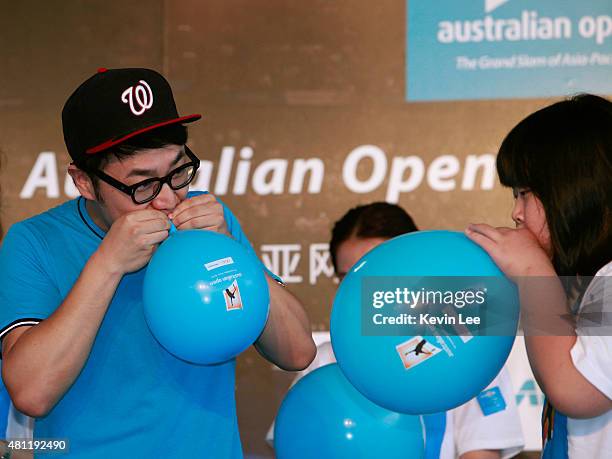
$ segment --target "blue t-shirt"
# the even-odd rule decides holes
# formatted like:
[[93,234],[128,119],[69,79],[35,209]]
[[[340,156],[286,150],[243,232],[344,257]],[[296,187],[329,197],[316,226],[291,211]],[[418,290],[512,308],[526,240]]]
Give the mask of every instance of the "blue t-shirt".
[[8,420],[10,405],[11,401],[8,393],[1,379],[0,380],[0,438],[6,438],[6,435]]
[[[191,364],[176,358],[160,346],[148,329],[143,312],[142,287],[145,269],[123,277],[109,306],[84,367],[74,383],[47,416],[35,420],[34,438],[69,440],[70,457],[87,458],[131,457],[136,458],[166,457],[171,458],[242,458],[235,406],[235,360],[209,367]],[[105,234],[88,215],[84,198],[77,198],[12,226],[5,237],[0,253],[0,337],[21,325],[35,324],[50,316],[66,297],[87,261],[101,243]],[[237,220],[224,204],[224,213],[229,233],[248,250],[254,253]]]
[[435,413],[422,416],[425,427],[425,436],[426,440],[425,445],[425,455],[424,459],[439,459],[441,455],[442,445],[446,429],[446,422],[447,412],[443,412],[439,413]]

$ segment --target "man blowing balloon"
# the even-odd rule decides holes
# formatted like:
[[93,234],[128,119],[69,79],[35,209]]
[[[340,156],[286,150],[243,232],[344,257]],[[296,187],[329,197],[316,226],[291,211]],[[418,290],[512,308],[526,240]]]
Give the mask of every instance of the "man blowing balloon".
[[[179,117],[168,81],[155,71],[144,69],[101,70],[78,87],[65,104],[62,114],[65,143],[73,161],[68,171],[82,196],[15,225],[9,231],[0,252],[0,319],[3,364],[2,375],[16,408],[35,418],[34,437],[67,441],[71,458],[134,457],[242,457],[234,400],[235,360],[212,366],[196,365],[178,359],[164,349],[148,330],[142,310],[142,284],[145,268],[158,245],[167,238],[171,220],[179,231],[189,229],[215,231],[233,238],[249,251],[253,250],[232,212],[211,194],[187,191],[200,162],[187,145],[186,123],[200,119],[200,114]],[[271,297],[269,319],[255,346],[264,357],[284,369],[299,370],[310,364],[315,352],[307,317],[299,301],[283,287],[282,282],[268,271],[266,275]]]

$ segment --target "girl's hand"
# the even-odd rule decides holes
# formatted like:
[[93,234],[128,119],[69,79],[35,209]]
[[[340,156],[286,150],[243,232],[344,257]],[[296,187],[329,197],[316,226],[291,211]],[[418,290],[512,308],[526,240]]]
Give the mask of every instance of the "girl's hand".
[[496,228],[486,224],[471,224],[465,231],[467,237],[484,249],[491,257],[504,274],[516,282],[522,276],[555,276],[556,274],[548,255],[538,242],[537,238],[526,228],[513,229],[504,227]]

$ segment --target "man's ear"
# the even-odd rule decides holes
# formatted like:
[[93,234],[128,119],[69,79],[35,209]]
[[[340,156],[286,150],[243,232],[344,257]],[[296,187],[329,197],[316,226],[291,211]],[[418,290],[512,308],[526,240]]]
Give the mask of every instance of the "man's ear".
[[80,193],[83,197],[89,200],[97,200],[95,189],[93,184],[90,178],[87,173],[80,169],[74,164],[70,164],[68,167],[68,172],[72,178],[73,182]]

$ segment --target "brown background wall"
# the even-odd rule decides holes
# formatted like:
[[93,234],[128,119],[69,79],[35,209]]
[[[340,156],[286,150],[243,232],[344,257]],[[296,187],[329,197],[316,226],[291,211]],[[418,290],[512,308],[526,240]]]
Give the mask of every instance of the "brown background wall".
[[[230,192],[220,195],[240,219],[255,248],[270,244],[300,244],[302,254],[293,274],[305,280],[290,286],[306,305],[315,330],[327,330],[335,282],[328,276],[319,277],[315,286],[308,283],[309,244],[328,241],[330,226],[349,206],[384,199],[390,172],[381,186],[367,195],[350,192],[342,179],[342,167],[348,154],[359,145],[375,145],[385,152],[390,166],[394,157],[417,155],[428,165],[439,155],[456,155],[462,166],[456,178],[460,185],[467,155],[494,154],[505,133],[523,116],[545,104],[545,100],[412,103],[405,102],[405,2],[401,0],[362,0],[293,2],[277,0],[133,0],[121,2],[102,0],[68,0],[47,2],[26,0],[0,3],[0,146],[5,158],[2,205],[5,226],[65,200],[64,173],[68,160],[61,133],[60,110],[71,91],[99,67],[146,66],[162,71],[173,84],[180,113],[202,112],[204,119],[190,127],[190,144],[202,159],[212,161],[213,173],[210,187],[213,192],[222,147],[253,147],[252,170],[269,158],[289,159],[289,175],[296,158],[321,158],[326,169],[320,193],[288,194],[289,177],[281,194],[258,195],[250,183],[244,196],[232,193],[237,158],[230,175]],[[473,190],[435,191],[424,181],[416,190],[400,195],[399,203],[411,213],[421,228],[463,229],[469,222],[485,221],[495,225],[510,225],[511,195],[496,183],[492,190],[482,189],[480,174]],[[245,453],[272,456],[263,438],[292,376],[275,370],[251,350],[239,359],[237,387],[239,417]],[[40,152],[54,151],[58,166],[59,197],[50,199],[42,188],[29,198],[19,197]],[[365,179],[371,171],[371,162],[362,162],[359,176]]]

